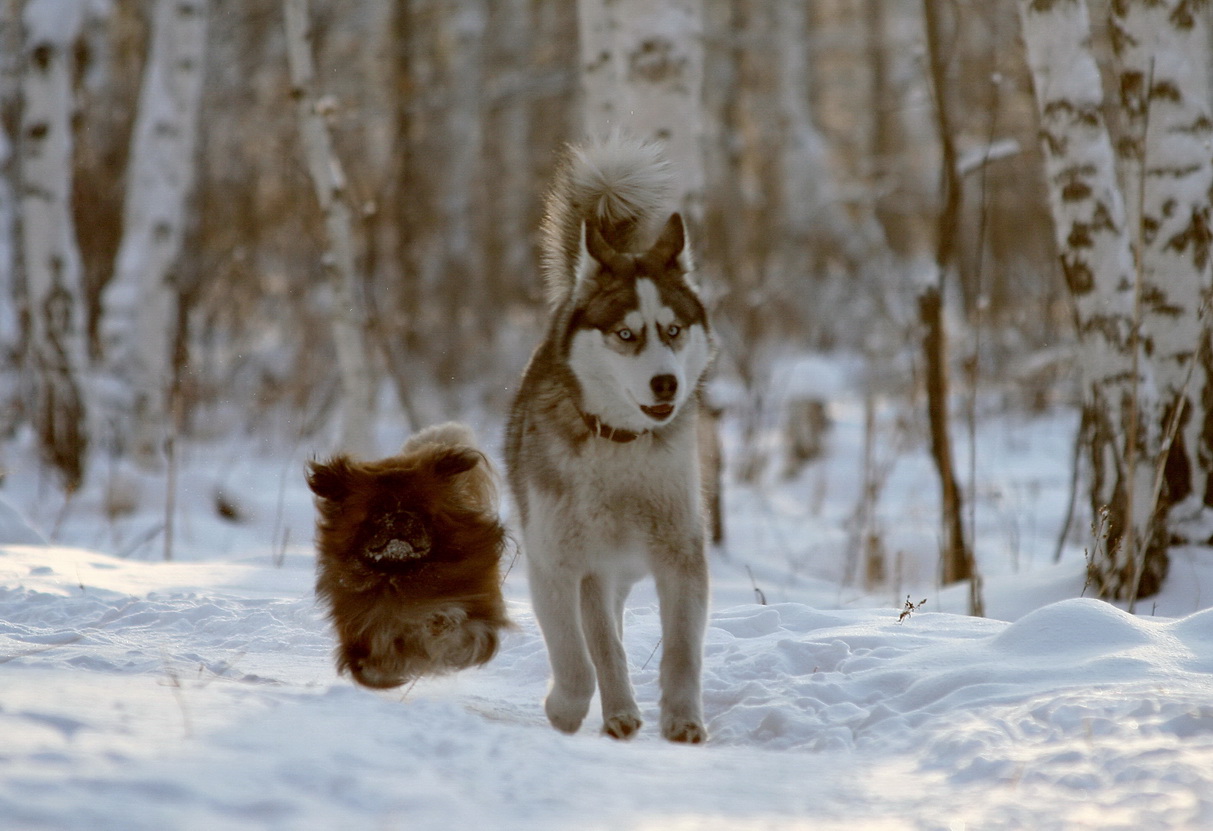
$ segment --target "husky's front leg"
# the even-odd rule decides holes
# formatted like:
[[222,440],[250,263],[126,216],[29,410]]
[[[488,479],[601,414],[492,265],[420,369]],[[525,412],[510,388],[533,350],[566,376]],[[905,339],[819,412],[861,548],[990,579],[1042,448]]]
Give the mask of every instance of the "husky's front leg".
[[582,581],[582,615],[590,654],[596,670],[603,715],[603,732],[613,738],[628,739],[638,731],[642,723],[629,677],[626,654],[622,641],[622,614],[627,587],[619,580],[591,574]]
[[706,554],[702,533],[690,534],[686,547],[666,546],[654,556],[653,569],[659,599],[663,638],[663,654],[660,667],[661,703],[661,728],[663,737],[671,741],[696,744],[706,741],[707,733],[703,723],[701,693],[701,678],[703,658],[703,640],[707,622],[709,586]]
[[545,701],[545,711],[551,724],[562,732],[573,733],[578,730],[588,711],[595,687],[595,677],[588,653],[580,619],[580,579],[569,570],[537,561],[539,557],[529,556],[528,571],[533,607],[547,647],[553,682]]

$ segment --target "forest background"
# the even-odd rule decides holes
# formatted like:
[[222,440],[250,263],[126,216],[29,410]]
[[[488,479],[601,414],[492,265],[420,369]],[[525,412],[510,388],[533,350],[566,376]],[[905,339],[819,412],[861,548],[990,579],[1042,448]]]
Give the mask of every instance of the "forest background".
[[[946,430],[995,412],[1083,411],[1075,456],[1081,494],[1070,533],[1089,542],[1096,593],[1129,600],[1155,592],[1166,575],[1166,548],[1203,523],[1212,455],[1205,435],[1209,188],[1213,174],[1208,3],[1029,0],[1020,3],[718,0],[668,3],[518,0],[336,0],[310,5],[304,38],[288,36],[289,0],[0,0],[0,439],[36,434],[57,487],[70,494],[89,476],[125,463],[171,472],[173,440],[263,431],[325,438],[330,447],[352,448],[375,414],[399,414],[410,428],[474,412],[500,418],[544,317],[534,244],[545,188],[562,147],[602,124],[595,70],[599,53],[622,67],[607,98],[667,87],[679,97],[678,126],[692,135],[688,201],[694,245],[722,343],[713,402],[744,438],[726,474],[747,481],[812,460],[829,422],[829,384],[783,396],[778,367],[812,353],[854,357],[846,384],[862,391],[873,414],[865,447],[865,498],[879,501],[882,448],[930,445],[941,484],[940,571],[945,583],[974,576],[963,505],[979,483],[959,481]],[[855,557],[868,581],[883,580],[881,541],[860,505]],[[601,31],[638,33],[632,42],[600,47]],[[315,67],[309,78],[289,52],[301,43]],[[647,115],[626,126],[655,134]]]

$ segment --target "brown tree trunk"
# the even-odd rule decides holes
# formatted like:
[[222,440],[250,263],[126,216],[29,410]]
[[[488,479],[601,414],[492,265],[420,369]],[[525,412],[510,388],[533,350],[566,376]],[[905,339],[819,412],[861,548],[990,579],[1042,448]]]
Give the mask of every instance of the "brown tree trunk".
[[965,539],[962,517],[962,496],[956,478],[951,449],[948,420],[947,344],[942,312],[944,279],[956,267],[961,205],[961,188],[956,165],[957,158],[951,115],[947,97],[948,88],[946,59],[944,55],[944,29],[938,0],[923,0],[931,79],[934,91],[942,154],[941,165],[942,204],[939,211],[936,244],[938,285],[926,288],[919,297],[919,314],[925,330],[923,340],[932,452],[940,479],[943,530],[942,577],[944,584],[973,579],[970,613],[977,615],[983,614],[978,580],[972,554]]
[[937,287],[927,287],[918,298],[919,314],[924,329],[923,349],[926,365],[926,386],[930,431],[931,454],[940,478],[943,540],[942,565],[942,582],[946,585],[972,578],[972,559],[965,538],[962,520],[963,498],[955,475],[948,421],[949,385],[946,358],[946,341],[943,324],[941,295]]

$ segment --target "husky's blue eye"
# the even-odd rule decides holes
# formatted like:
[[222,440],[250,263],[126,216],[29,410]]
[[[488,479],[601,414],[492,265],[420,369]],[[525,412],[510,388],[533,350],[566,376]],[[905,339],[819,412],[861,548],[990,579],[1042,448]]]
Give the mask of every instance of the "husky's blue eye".
[[626,342],[632,341],[635,338],[633,333],[629,328],[624,328],[617,331],[616,334],[619,339]]
[[681,332],[681,327],[676,324],[672,324],[666,328],[667,336],[672,339],[678,337]]

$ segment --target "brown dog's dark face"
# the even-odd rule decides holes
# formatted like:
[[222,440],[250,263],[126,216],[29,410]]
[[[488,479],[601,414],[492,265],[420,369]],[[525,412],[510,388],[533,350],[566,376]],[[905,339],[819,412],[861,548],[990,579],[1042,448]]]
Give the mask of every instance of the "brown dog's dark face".
[[349,671],[357,682],[376,689],[398,686],[424,674],[447,672],[485,663],[496,653],[499,629],[509,625],[500,588],[499,562],[505,535],[496,513],[493,485],[487,462],[480,452],[467,446],[427,444],[398,456],[370,463],[355,462],[344,456],[309,464],[308,483],[317,498],[318,594],[326,603],[340,643],[336,656],[338,672]]

